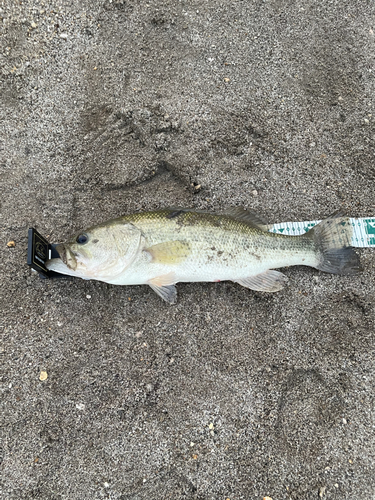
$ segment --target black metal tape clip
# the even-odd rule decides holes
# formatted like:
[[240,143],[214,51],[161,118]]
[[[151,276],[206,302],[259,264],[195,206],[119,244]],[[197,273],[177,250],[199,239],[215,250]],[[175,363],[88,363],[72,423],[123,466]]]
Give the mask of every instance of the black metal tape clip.
[[67,276],[47,269],[45,264],[48,259],[55,258],[59,258],[59,255],[55,248],[56,244],[51,244],[37,231],[33,228],[29,228],[28,233],[28,243],[27,264],[33,269],[38,272],[41,278],[67,278]]

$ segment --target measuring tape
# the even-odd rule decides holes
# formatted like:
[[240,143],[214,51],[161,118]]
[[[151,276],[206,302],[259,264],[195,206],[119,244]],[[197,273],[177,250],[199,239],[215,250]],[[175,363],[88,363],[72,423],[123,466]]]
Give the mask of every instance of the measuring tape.
[[[375,247],[375,218],[370,218],[358,219],[350,218],[349,220],[353,228],[353,234],[351,244],[354,247]],[[305,233],[321,221],[319,220],[312,220],[314,221],[298,222],[290,222],[278,223],[268,227],[268,231],[285,235],[300,235]]]

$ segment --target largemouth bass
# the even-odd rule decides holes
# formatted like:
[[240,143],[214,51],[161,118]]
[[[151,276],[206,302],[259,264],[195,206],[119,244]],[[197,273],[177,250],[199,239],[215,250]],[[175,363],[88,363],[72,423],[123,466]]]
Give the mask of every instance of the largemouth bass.
[[360,272],[361,268],[358,256],[350,246],[352,231],[349,219],[340,214],[327,218],[302,236],[287,236],[268,232],[261,218],[251,211],[240,208],[232,208],[221,214],[185,209],[168,209],[151,212],[136,213],[111,220],[75,234],[69,241],[56,247],[61,258],[47,261],[47,268],[63,274],[119,285],[134,285],[147,284],[163,299],[169,303],[175,303],[177,295],[175,284],[179,282],[215,282],[229,280],[253,290],[271,292],[281,290],[286,282],[286,276],[275,269],[289,266],[300,265],[310,266],[325,272],[348,275]]

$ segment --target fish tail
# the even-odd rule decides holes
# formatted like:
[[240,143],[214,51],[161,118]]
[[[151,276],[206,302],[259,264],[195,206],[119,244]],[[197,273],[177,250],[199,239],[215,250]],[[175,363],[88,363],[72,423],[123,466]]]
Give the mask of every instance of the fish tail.
[[324,220],[306,233],[305,237],[313,239],[315,248],[317,253],[318,263],[315,267],[319,270],[335,274],[348,275],[355,275],[363,270],[360,263],[359,257],[353,249],[351,245],[351,241],[353,233],[353,229],[348,217],[339,212]]

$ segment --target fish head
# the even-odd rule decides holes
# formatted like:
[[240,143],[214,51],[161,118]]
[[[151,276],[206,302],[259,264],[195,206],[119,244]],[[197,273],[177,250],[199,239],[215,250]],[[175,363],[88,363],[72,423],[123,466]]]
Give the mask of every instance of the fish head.
[[141,231],[131,224],[118,219],[78,232],[66,242],[56,246],[56,250],[59,254],[60,259],[52,259],[47,267],[58,272],[88,279],[94,279],[105,281],[112,279],[125,270],[134,260],[139,250],[142,237]]

